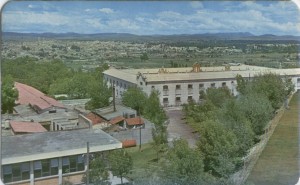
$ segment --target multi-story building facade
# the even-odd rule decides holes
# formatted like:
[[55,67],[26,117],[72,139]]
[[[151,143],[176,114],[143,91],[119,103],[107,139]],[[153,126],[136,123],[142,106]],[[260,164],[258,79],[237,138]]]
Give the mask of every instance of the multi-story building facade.
[[300,69],[278,69],[254,66],[243,65],[212,67],[201,67],[197,63],[192,66],[194,67],[180,68],[143,69],[128,69],[120,70],[112,68],[104,71],[104,77],[108,85],[115,87],[115,97],[121,99],[124,91],[130,87],[135,86],[140,88],[149,96],[152,90],[159,90],[159,98],[162,106],[178,106],[187,103],[191,100],[198,102],[202,99],[200,92],[212,87],[216,88],[221,87],[227,87],[233,95],[237,95],[238,93],[236,89],[237,85],[236,76],[240,75],[244,78],[250,79],[257,75],[267,73],[274,73],[291,79],[297,91],[300,87]]

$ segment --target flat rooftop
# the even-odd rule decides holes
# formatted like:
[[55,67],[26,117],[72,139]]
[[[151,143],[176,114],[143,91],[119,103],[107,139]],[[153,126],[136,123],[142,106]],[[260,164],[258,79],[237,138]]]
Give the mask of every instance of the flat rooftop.
[[130,114],[128,115],[135,114],[136,116],[136,112],[135,110],[128,107],[123,106],[119,105],[116,105],[116,111],[113,110],[113,106],[111,106],[94,110],[93,112],[94,112],[107,120],[111,120],[113,118],[120,116],[124,116],[124,114]]
[[2,165],[29,161],[60,157],[74,155],[82,154],[87,152],[87,142],[89,142],[90,152],[98,152],[110,150],[120,148],[122,148],[122,143],[108,134],[103,131],[99,129],[79,129],[81,130],[64,131],[60,131],[40,133],[22,135],[12,136],[6,136],[2,137]]
[[159,83],[164,82],[173,82],[194,80],[198,81],[205,80],[230,79],[235,79],[238,74],[244,77],[252,77],[259,74],[268,73],[273,73],[281,75],[286,75],[291,76],[300,75],[300,68],[288,69],[279,69],[263,67],[256,66],[242,65],[237,66],[230,66],[230,70],[226,71],[225,66],[211,67],[201,67],[201,72],[192,72],[193,68],[192,67],[180,68],[164,68],[165,73],[159,73],[160,68],[150,69],[123,69],[125,70],[110,69],[104,72],[104,73],[127,81],[131,80],[135,78],[135,83],[137,83],[136,77],[140,73],[144,77],[146,82],[152,83],[159,82]]

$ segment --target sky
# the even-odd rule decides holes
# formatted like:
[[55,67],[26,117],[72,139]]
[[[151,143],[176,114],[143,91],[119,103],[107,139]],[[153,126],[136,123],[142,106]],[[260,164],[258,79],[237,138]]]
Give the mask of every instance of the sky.
[[161,35],[184,34],[218,33],[237,32],[249,32],[256,35],[268,34],[283,35],[296,35],[300,36],[300,14],[296,4],[290,1],[228,1],[154,1],[11,1],[3,8],[2,17],[2,31],[9,32],[36,33],[50,32],[55,33],[63,33],[70,32],[91,34],[89,33],[128,33],[140,35],[150,35],[159,34]]

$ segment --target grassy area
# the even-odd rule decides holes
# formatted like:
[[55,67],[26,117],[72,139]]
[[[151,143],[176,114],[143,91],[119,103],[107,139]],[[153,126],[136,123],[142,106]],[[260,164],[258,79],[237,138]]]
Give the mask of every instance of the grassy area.
[[156,151],[151,144],[145,144],[141,146],[142,150],[140,151],[138,146],[126,149],[128,153],[132,156],[133,162],[133,168],[132,173],[127,176],[131,179],[136,179],[137,177],[141,178],[148,174],[144,172],[151,172],[153,171],[159,166],[157,160],[157,155]]
[[248,184],[263,185],[279,185],[296,184],[299,178],[299,106],[300,94],[296,93],[292,99],[290,103],[290,110],[286,110],[265,148],[253,169],[248,179]]

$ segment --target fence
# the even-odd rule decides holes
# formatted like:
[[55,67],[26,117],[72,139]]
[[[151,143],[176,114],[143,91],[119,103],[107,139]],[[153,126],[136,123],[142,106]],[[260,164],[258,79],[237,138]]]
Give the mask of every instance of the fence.
[[[276,115],[274,117],[268,124],[265,128],[265,132],[260,138],[260,142],[253,146],[250,150],[247,156],[246,155],[243,159],[244,164],[241,170],[232,175],[230,179],[232,183],[236,185],[240,185],[242,184],[246,181],[257,161],[260,155],[264,149],[269,140],[272,135],[282,116],[287,105],[283,105],[280,109],[276,111]],[[291,100],[292,96],[290,96],[288,100],[288,102]]]

